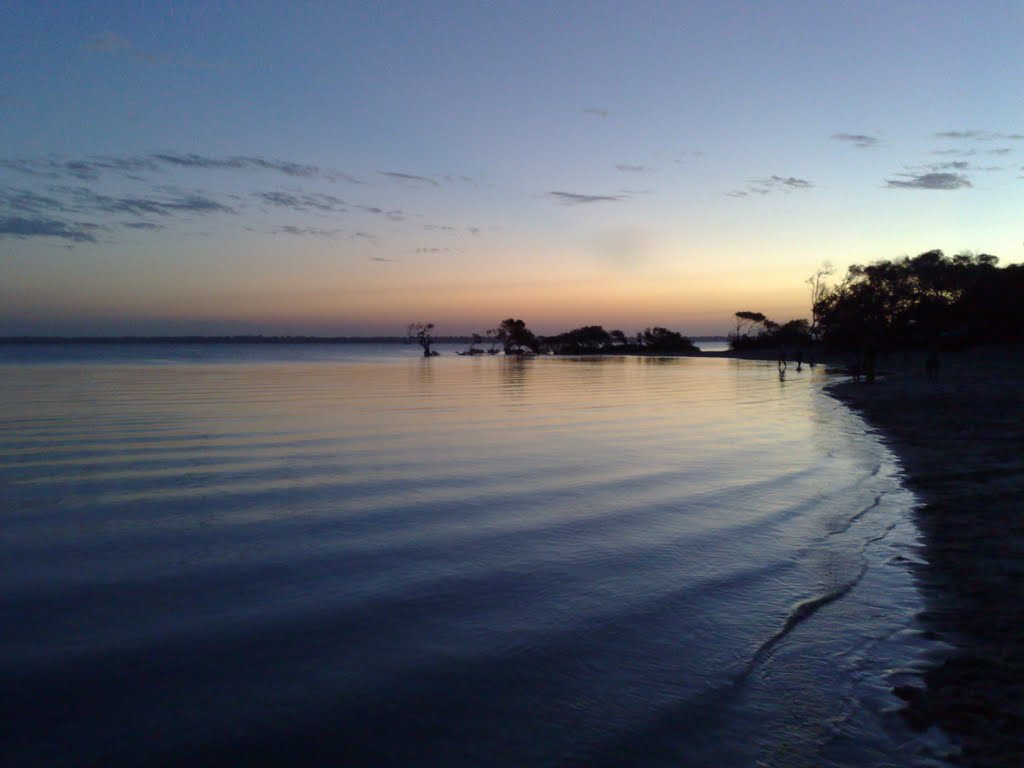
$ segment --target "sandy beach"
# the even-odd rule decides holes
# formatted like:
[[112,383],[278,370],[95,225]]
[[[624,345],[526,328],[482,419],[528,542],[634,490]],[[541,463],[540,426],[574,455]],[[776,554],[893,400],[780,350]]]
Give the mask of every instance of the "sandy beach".
[[905,688],[896,692],[908,702],[907,715],[915,726],[939,725],[961,747],[960,763],[972,766],[1024,766],[1024,473],[1024,348],[1017,346],[964,351],[943,356],[937,378],[926,375],[923,355],[879,360],[879,379],[872,384],[845,381],[831,386],[828,392],[861,412],[871,426],[876,427],[902,461],[908,484],[922,499],[916,518],[924,540],[926,564],[918,569],[918,578],[927,606],[926,620],[938,638],[953,647],[948,656],[924,675],[925,689]]

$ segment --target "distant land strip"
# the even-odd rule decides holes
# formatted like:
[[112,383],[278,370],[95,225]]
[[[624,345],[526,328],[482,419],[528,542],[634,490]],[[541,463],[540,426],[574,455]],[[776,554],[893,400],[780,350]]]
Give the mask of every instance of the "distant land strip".
[[[321,336],[255,335],[208,336],[191,336],[16,336],[0,337],[0,344],[131,344],[148,343],[171,344],[396,344],[407,344],[415,341],[403,336],[347,336],[327,337]],[[438,336],[432,342],[436,344],[470,344],[475,340],[470,336]],[[728,341],[726,336],[699,336],[690,338],[694,341]],[[476,343],[489,343],[486,339],[482,340],[478,338]]]

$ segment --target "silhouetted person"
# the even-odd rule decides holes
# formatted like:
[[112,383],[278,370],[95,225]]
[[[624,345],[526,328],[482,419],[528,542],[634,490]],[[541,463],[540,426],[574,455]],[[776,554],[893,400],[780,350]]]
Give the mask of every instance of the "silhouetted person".
[[860,357],[854,356],[850,360],[848,366],[848,370],[854,382],[860,382],[862,370]]
[[799,372],[802,370],[803,352],[802,348],[797,350],[797,356],[796,354],[797,364],[797,371]]
[[778,356],[778,369],[780,374],[784,374],[787,368],[785,350],[783,346],[780,346]]

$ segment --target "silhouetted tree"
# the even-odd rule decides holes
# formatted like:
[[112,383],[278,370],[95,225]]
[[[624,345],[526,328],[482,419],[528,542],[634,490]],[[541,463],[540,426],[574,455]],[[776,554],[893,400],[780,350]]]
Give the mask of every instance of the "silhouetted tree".
[[477,345],[483,342],[483,338],[480,333],[473,332],[471,335],[471,342],[466,350],[457,352],[458,355],[463,356],[475,356],[484,354],[484,350],[478,348]]
[[811,305],[811,320],[808,330],[812,340],[817,338],[819,330],[820,318],[816,309],[821,301],[827,294],[829,289],[827,280],[834,272],[834,268],[830,261],[826,261],[804,282],[809,286]]
[[498,351],[498,346],[503,345],[507,335],[504,329],[500,327],[496,328],[488,329],[485,334],[490,344],[488,351],[491,354],[496,354]]
[[503,341],[505,354],[523,354],[526,350],[537,352],[539,348],[539,341],[532,331],[527,328],[524,321],[520,319],[507,318],[501,322],[500,328],[504,333]]
[[425,357],[437,356],[437,353],[431,351],[431,346],[433,342],[432,332],[434,328],[434,323],[410,323],[407,328],[407,337],[409,341],[414,341],[420,344],[423,349]]
[[736,331],[735,336],[738,338],[751,335],[754,330],[761,326],[762,331],[766,320],[766,316],[760,312],[746,311],[739,311],[735,313],[736,323]]
[[593,325],[575,329],[550,337],[543,339],[542,346],[554,354],[590,354],[598,352],[610,346],[613,337],[599,325]]
[[834,347],[855,348],[869,346],[879,349],[930,345],[942,337],[946,343],[1019,338],[1024,317],[1024,265],[1013,265],[1000,269],[996,257],[986,254],[976,255],[966,252],[950,258],[937,249],[912,257],[882,261],[869,265],[852,265],[841,283],[824,292],[814,306],[824,340]]
[[690,339],[677,332],[661,327],[646,328],[642,333],[642,340],[645,348],[652,351],[675,352],[698,352],[699,350]]
[[800,347],[811,343],[810,325],[807,320],[799,319],[780,324],[767,318],[764,314],[757,312],[744,311],[735,313],[737,320],[737,333],[729,336],[730,347],[735,350],[750,349],[765,349],[786,346],[795,346]]

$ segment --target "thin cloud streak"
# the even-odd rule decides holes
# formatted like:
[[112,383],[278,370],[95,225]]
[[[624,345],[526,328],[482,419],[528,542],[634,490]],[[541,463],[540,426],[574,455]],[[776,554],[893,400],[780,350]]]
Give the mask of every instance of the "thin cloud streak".
[[1024,134],[1020,133],[1005,133],[995,132],[977,129],[968,129],[966,130],[951,130],[938,132],[934,134],[936,138],[944,139],[959,140],[991,141],[994,140],[1024,140]]
[[335,238],[341,234],[343,230],[337,229],[328,229],[312,227],[305,227],[290,225],[282,225],[271,230],[271,234],[283,234],[295,236],[310,236],[320,238]]
[[236,171],[277,173],[293,178],[307,179],[320,178],[333,182],[342,181],[357,185],[365,183],[353,175],[338,170],[326,170],[315,164],[250,155],[234,155],[223,157],[167,151],[161,151],[135,156],[89,156],[77,159],[69,159],[56,156],[37,158],[0,158],[0,167],[27,175],[52,179],[71,178],[83,181],[95,181],[105,174],[110,173],[141,181],[143,175],[157,173],[168,168],[178,168],[209,171]]
[[303,178],[312,178],[320,175],[320,170],[317,166],[287,161],[268,159],[256,156],[231,156],[223,158],[215,158],[192,153],[184,154],[166,152],[162,153],[152,153],[150,157],[171,165],[183,167],[220,170],[264,170],[278,172],[288,176]]
[[779,192],[787,194],[794,191],[812,189],[816,187],[815,183],[809,180],[793,176],[772,175],[768,177],[753,179],[746,189],[736,189],[726,193],[726,197],[743,198],[753,196],[764,196]]
[[857,133],[844,133],[839,133],[833,134],[831,139],[850,144],[857,148],[867,149],[876,147],[882,142],[878,138],[870,135]]
[[906,179],[886,179],[886,188],[934,190],[953,190],[973,187],[971,182],[965,175],[954,173],[931,172],[917,175],[909,174],[901,174]]
[[170,216],[192,213],[201,214],[222,213],[233,214],[238,213],[235,209],[208,196],[203,192],[168,190],[162,197],[137,195],[115,196],[97,193],[87,188],[81,187],[66,190],[77,210],[109,213],[128,213],[138,215]]
[[0,159],[0,167],[30,176],[52,179],[70,178],[82,181],[96,181],[105,173],[112,173],[135,179],[139,179],[139,174],[158,171],[159,167],[155,161],[141,157],[126,157],[95,156],[78,160],[69,160],[58,157],[52,157],[33,159]]
[[626,199],[626,195],[605,195],[585,194],[560,191],[548,191],[547,196],[564,205],[579,205],[597,203],[616,202],[620,202]]
[[419,175],[401,172],[387,171],[379,171],[380,174],[396,182],[401,183],[423,184],[435,187],[440,187],[439,183],[435,180],[431,178]]
[[20,217],[0,218],[0,238],[10,236],[21,238],[41,237],[65,239],[77,243],[93,243],[98,242],[91,231],[98,229],[98,225],[82,223],[70,224],[53,219]]
[[326,213],[342,213],[347,212],[347,203],[343,200],[334,196],[320,193],[295,193],[279,191],[254,192],[252,196],[264,204],[298,211],[307,212],[312,211]]

